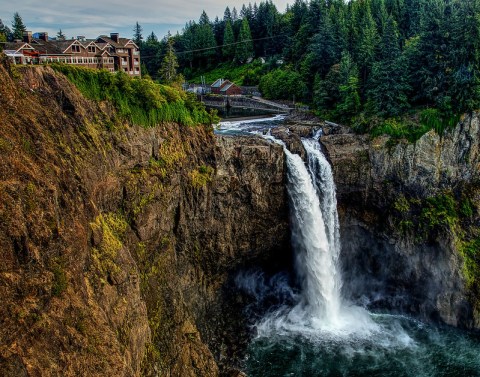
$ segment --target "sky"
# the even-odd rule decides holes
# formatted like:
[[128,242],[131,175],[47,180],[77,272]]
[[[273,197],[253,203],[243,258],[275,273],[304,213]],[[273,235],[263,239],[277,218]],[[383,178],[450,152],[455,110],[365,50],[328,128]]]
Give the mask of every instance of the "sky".
[[[44,1],[32,0],[20,0],[12,1],[0,0],[0,18],[6,26],[11,27],[14,12],[18,12],[29,31],[36,32],[48,32],[50,37],[55,37],[60,28],[67,38],[82,36],[93,38],[103,34],[109,35],[112,31],[120,33],[120,37],[133,37],[133,27],[137,21],[142,26],[144,39],[153,31],[160,40],[169,31],[173,34],[181,31],[187,21],[192,20],[198,21],[203,9],[212,21],[217,17],[223,18],[224,9],[228,6],[232,11],[234,6],[239,13],[243,3],[248,4],[249,1],[235,0],[209,0],[199,1],[177,0],[51,0]],[[295,0],[273,0],[278,10],[283,13],[288,3],[292,3]]]

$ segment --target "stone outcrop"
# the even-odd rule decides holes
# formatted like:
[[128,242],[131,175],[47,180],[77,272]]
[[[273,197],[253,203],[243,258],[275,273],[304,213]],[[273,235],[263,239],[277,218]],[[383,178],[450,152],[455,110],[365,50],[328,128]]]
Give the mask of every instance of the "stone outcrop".
[[0,178],[0,255],[3,261],[0,270],[0,374],[7,376],[63,375],[68,376],[215,376],[234,372],[235,360],[240,356],[237,338],[246,333],[237,296],[229,288],[229,282],[238,269],[258,264],[276,264],[288,258],[288,215],[284,184],[283,148],[255,138],[216,138],[211,127],[187,127],[165,123],[149,130],[121,122],[109,104],[89,102],[62,76],[45,67],[28,67],[22,72],[10,71],[4,62],[0,66]]
[[[341,221],[342,245],[342,260],[344,267],[344,292],[352,298],[376,306],[416,314],[426,319],[430,319],[461,327],[478,327],[478,312],[474,309],[477,298],[466,285],[464,267],[459,233],[467,234],[478,225],[479,207],[477,184],[480,172],[479,144],[480,140],[480,118],[475,114],[463,118],[457,127],[442,137],[431,131],[423,136],[415,143],[399,142],[392,143],[388,137],[371,138],[354,134],[346,128],[327,126],[321,139],[334,170]],[[469,194],[473,212],[461,223],[426,226],[424,222],[451,221],[441,212],[430,214],[424,210],[429,199],[445,193],[458,203]]]

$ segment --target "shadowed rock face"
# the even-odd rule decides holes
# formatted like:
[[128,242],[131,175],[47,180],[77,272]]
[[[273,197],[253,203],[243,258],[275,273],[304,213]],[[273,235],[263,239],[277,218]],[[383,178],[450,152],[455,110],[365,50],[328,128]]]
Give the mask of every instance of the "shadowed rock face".
[[[166,123],[150,130],[123,124],[109,105],[89,102],[63,77],[46,68],[27,69],[16,79],[2,63],[0,67],[0,154],[0,255],[3,261],[0,270],[0,375],[130,376],[136,375],[213,376],[229,372],[241,350],[238,339],[247,332],[236,293],[229,288],[228,282],[238,269],[259,264],[278,265],[289,256],[288,213],[283,180],[284,168],[282,148],[254,138],[216,138],[209,127],[186,127]],[[237,313],[231,321],[227,313]]]
[[[466,287],[463,269],[463,260],[458,248],[458,237],[449,229],[424,231],[419,224],[413,222],[406,232],[402,227],[402,215],[396,208],[399,198],[411,198],[409,214],[421,219],[421,203],[426,199],[448,190],[458,200],[466,192],[465,188],[478,184],[480,162],[479,149],[480,123],[478,115],[465,117],[453,132],[441,138],[432,131],[413,144],[399,142],[392,147],[385,136],[371,140],[365,136],[355,135],[344,129],[327,129],[321,140],[333,165],[340,213],[342,241],[342,259],[344,274],[344,293],[352,299],[370,303],[372,307],[386,307],[395,310],[416,314],[426,319],[431,319],[462,327],[479,327],[478,313],[473,310],[477,300]],[[471,223],[478,223],[478,198],[473,195],[472,202],[475,209]],[[465,233],[471,232],[472,227],[465,227]]]

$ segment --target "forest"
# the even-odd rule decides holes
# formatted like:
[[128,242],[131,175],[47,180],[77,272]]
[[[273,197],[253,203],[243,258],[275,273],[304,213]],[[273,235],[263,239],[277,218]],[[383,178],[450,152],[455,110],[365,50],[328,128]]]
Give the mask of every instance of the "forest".
[[211,72],[223,72],[228,79],[229,72],[241,73],[235,79],[244,85],[258,85],[266,98],[302,101],[311,106],[319,115],[351,123],[359,129],[382,118],[382,126],[401,134],[405,116],[432,128],[441,130],[456,123],[460,114],[480,108],[480,0],[353,0],[348,2],[341,0],[297,0],[281,14],[272,1],[243,5],[239,12],[226,8],[222,20],[217,17],[212,21],[204,11],[198,21],[188,21],[182,32],[159,41],[153,33],[143,40],[141,25],[136,24],[133,37],[141,46],[144,69],[155,78],[170,43],[178,59],[179,70],[187,80],[198,81],[199,75],[207,75]]

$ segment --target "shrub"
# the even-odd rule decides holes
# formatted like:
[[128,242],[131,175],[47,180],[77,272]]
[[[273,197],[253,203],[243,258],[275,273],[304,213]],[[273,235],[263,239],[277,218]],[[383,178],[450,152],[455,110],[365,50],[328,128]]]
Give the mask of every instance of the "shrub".
[[218,118],[215,113],[208,113],[203,105],[194,98],[175,88],[159,84],[147,79],[132,78],[122,72],[113,74],[105,70],[98,70],[59,64],[52,64],[52,68],[66,75],[67,79],[79,89],[85,97],[97,101],[111,101],[121,116],[131,122],[146,127],[152,127],[165,122],[174,122],[185,125],[192,126],[199,124],[209,125],[218,122]]

